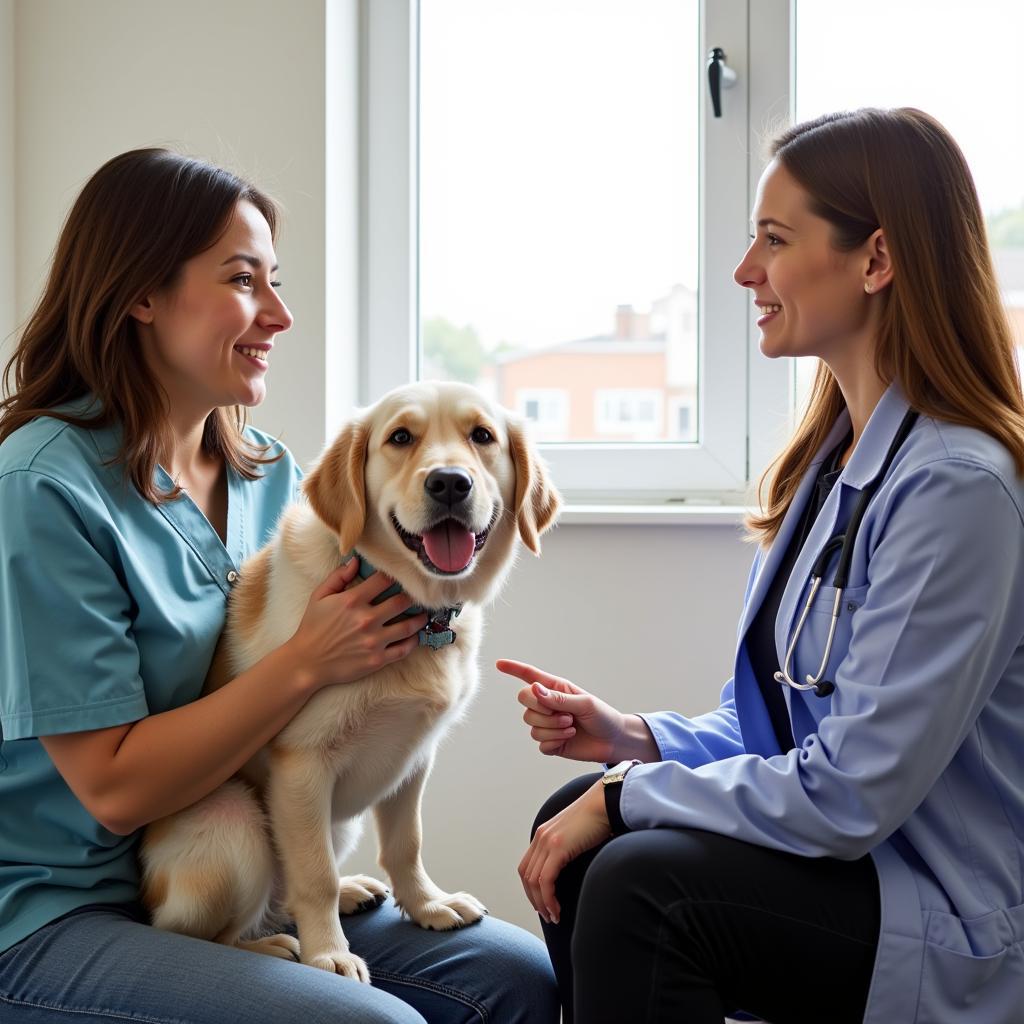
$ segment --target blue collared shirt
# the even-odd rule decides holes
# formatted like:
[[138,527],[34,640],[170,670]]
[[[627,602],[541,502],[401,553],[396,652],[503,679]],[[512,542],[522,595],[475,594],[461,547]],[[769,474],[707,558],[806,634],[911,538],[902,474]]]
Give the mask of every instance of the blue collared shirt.
[[[1020,1024],[1024,1017],[1024,486],[1006,449],[986,433],[921,416],[870,504],[861,525],[826,676],[837,685],[831,698],[784,688],[796,748],[781,753],[748,658],[745,638],[809,495],[821,459],[850,427],[844,412],[810,466],[771,551],[756,558],[747,587],[734,668],[717,711],[692,719],[670,713],[645,715],[665,761],[635,768],[625,780],[619,809],[629,827],[696,827],[798,855],[852,859],[870,853],[879,875],[882,914],[880,938],[865,1020],[869,1024],[958,1021],[964,1024]],[[844,529],[859,493],[879,470],[908,404],[898,385],[891,386],[875,408],[859,443],[808,536],[783,595],[776,623],[776,651],[780,666],[808,595],[810,568],[830,537]],[[821,586],[795,650],[794,679],[816,671],[825,647],[835,590]]]
[[[267,540],[281,512],[295,495],[300,473],[290,454],[262,468],[263,478],[251,482],[228,469],[228,516],[226,545],[187,494],[157,507],[143,498],[117,467],[103,464],[118,451],[119,429],[86,430],[44,416],[20,428],[0,446],[0,905],[0,952],[63,913],[88,903],[129,901],[137,897],[136,838],[112,834],[94,819],[66,785],[36,737],[116,726],[177,707],[198,698],[223,623],[227,598],[242,562]],[[248,439],[283,450],[274,440],[249,427]],[[156,470],[158,485],[167,490],[172,483],[162,468]]]

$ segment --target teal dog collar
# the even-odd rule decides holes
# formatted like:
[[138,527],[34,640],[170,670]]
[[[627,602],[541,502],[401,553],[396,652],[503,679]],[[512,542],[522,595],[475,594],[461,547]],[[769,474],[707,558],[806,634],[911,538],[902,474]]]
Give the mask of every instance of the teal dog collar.
[[[452,619],[462,611],[462,604],[456,606],[437,609],[425,609],[417,605],[412,606],[396,618],[400,620],[426,613],[430,617],[427,625],[418,632],[419,645],[429,647],[434,650],[454,643],[457,635],[450,625]],[[359,576],[365,580],[377,570],[362,556],[353,551],[352,556],[359,560]],[[403,592],[401,585],[396,582],[375,599],[373,603],[378,604],[387,599]]]

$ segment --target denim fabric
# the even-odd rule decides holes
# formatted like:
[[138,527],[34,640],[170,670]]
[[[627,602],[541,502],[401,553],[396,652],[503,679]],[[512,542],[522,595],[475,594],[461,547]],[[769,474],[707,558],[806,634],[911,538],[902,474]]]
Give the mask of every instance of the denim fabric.
[[172,1024],[421,1024],[425,1021],[449,1024],[557,1024],[559,1010],[554,978],[543,943],[529,933],[491,917],[466,929],[441,933],[424,930],[402,918],[392,902],[373,911],[343,918],[351,948],[371,965],[372,986],[292,962],[162,931],[147,925],[144,910],[134,905],[97,905],[81,908],[41,928],[0,956],[0,1020],[5,1024],[110,1024],[115,1021]]

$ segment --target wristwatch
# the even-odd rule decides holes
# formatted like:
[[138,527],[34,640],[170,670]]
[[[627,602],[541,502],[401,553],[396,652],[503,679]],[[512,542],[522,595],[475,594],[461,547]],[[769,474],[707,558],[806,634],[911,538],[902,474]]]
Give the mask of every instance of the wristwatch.
[[621,835],[630,830],[621,816],[619,807],[621,796],[622,784],[628,772],[634,767],[643,763],[637,759],[622,761],[606,770],[602,779],[606,810],[608,817],[613,837]]

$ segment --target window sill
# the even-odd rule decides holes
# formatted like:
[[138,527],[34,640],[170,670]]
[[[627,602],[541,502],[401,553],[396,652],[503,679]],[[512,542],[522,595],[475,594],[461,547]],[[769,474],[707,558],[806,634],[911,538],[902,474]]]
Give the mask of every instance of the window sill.
[[695,501],[691,504],[674,503],[640,504],[584,503],[570,501],[564,505],[558,520],[559,526],[592,525],[654,526],[671,526],[683,525],[694,526],[725,526],[733,528],[741,528],[745,516],[751,511],[748,507],[737,504],[701,504]]

